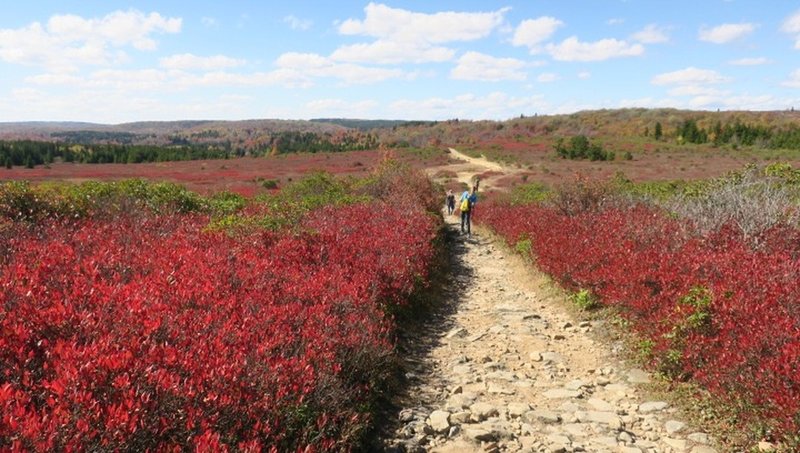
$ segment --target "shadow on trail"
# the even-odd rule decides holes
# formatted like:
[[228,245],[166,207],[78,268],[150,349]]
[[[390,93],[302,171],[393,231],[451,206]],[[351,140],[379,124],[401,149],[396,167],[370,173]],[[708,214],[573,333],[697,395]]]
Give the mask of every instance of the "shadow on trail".
[[466,264],[466,255],[469,248],[479,241],[474,236],[470,239],[458,233],[459,225],[447,221],[443,236],[444,251],[433,271],[431,287],[418,297],[409,311],[397,317],[398,327],[396,347],[396,366],[387,389],[387,393],[376,409],[374,427],[365,444],[364,451],[385,451],[386,441],[395,438],[395,431],[404,424],[398,415],[400,409],[429,406],[445,397],[448,392],[441,385],[430,353],[442,344],[442,340],[455,326],[454,320],[459,304],[465,301],[467,291],[474,281],[474,270]]

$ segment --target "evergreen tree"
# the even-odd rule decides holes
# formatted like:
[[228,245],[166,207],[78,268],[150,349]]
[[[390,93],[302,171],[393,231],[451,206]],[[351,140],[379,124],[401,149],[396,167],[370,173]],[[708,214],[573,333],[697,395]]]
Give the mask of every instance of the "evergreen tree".
[[659,141],[662,137],[663,132],[662,130],[662,126],[660,122],[657,122],[655,125],[654,138]]

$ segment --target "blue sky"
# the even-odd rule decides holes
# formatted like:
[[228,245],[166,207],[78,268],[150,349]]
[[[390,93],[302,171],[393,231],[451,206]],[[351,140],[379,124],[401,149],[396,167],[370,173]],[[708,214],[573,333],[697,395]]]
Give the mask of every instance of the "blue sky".
[[792,1],[696,0],[619,0],[409,1],[379,2],[357,1],[121,1],[109,0],[65,1],[36,1],[5,4],[0,19],[0,121],[63,120],[111,123],[146,120],[350,117],[374,119],[506,119],[521,115],[567,113],[588,109],[630,107],[670,107],[703,110],[780,110],[800,106],[800,3]]

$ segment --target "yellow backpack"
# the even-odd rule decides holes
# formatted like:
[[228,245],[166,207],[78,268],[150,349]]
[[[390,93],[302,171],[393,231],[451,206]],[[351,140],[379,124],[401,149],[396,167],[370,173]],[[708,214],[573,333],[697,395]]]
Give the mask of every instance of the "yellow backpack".
[[470,207],[469,198],[464,198],[461,203],[460,207],[460,211],[465,212],[469,211]]

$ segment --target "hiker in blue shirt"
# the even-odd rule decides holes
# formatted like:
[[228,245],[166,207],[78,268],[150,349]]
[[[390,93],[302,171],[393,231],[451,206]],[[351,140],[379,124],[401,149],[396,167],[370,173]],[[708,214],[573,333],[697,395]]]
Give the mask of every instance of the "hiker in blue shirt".
[[462,194],[460,200],[461,222],[461,231],[462,235],[466,231],[469,237],[471,237],[471,214],[477,201],[477,187],[473,187],[471,193],[465,190]]

